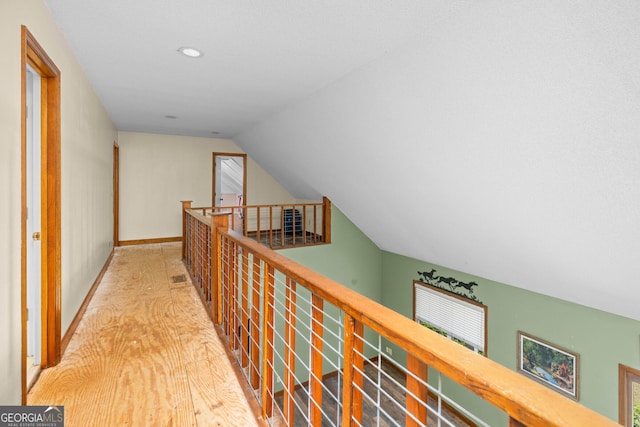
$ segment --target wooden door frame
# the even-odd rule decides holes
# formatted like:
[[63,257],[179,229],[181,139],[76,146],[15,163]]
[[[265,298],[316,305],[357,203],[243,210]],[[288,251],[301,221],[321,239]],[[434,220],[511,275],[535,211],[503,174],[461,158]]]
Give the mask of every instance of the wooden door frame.
[[215,201],[216,167],[216,156],[243,157],[243,205],[248,205],[247,200],[247,155],[243,153],[212,152],[212,207],[216,206]]
[[114,220],[113,239],[113,243],[114,247],[119,246],[119,146],[117,142],[114,142],[113,149],[113,214]]
[[42,348],[41,367],[49,367],[59,363],[61,354],[61,194],[60,88],[60,71],[24,24],[21,28],[21,192],[21,299],[22,335],[22,404],[26,404],[27,386],[26,382],[27,370],[26,362],[27,350],[27,250],[27,174],[27,159],[26,70],[27,63],[41,76],[41,221],[42,280],[41,284],[42,304]]
[[640,370],[621,364],[619,364],[619,423],[623,426],[633,426],[633,419],[629,419],[628,414],[632,408],[628,407],[630,399],[633,395],[629,396],[631,383],[635,383],[640,382]]

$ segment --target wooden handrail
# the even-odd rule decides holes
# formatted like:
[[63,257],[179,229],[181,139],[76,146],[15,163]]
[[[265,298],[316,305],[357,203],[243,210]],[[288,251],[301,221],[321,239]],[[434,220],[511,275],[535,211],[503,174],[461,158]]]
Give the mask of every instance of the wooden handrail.
[[273,251],[235,232],[221,230],[221,234],[231,239],[246,252],[251,253],[324,300],[339,308],[347,315],[378,333],[413,355],[415,359],[432,367],[509,415],[514,420],[526,426],[618,426],[613,421],[577,403],[570,400],[539,384],[483,356],[476,354],[384,306]]
[[[192,207],[190,202],[183,202],[183,225],[184,223],[184,212],[189,211],[195,213],[199,212],[204,216],[217,212],[231,212],[230,223],[233,230],[240,231],[246,236],[259,240],[274,249],[279,248],[305,246],[331,243],[331,203],[329,199],[324,197],[322,202],[260,205],[218,206]],[[292,218],[285,221],[286,211],[291,211]]]
[[[273,374],[273,292],[275,271],[285,277],[287,290],[293,285],[305,288],[312,293],[311,317],[319,324],[322,320],[322,307],[328,303],[340,309],[344,316],[344,380],[357,387],[344,388],[342,396],[343,425],[350,425],[352,420],[360,420],[362,415],[362,396],[357,385],[362,383],[362,339],[365,326],[408,352],[408,370],[426,380],[427,365],[468,389],[508,415],[510,426],[618,426],[613,421],[487,358],[470,351],[463,347],[380,304],[285,257],[250,238],[227,228],[223,223],[220,228],[209,217],[191,209],[189,213],[193,220],[209,225],[215,248],[212,260],[213,294],[212,319],[219,324],[232,315],[222,301],[222,269],[228,280],[227,286],[236,286],[236,272],[240,264],[245,272],[242,303],[246,311],[245,298],[251,298],[251,312],[243,314],[241,327],[262,328],[264,335],[261,342],[252,341],[240,344],[242,351],[249,351],[248,377],[252,388],[257,388],[262,374],[261,398],[265,417],[271,416],[274,399]],[[407,421],[426,419],[427,409],[420,402],[427,392],[422,382],[407,381],[408,389],[416,398],[407,398]],[[317,379],[322,377],[321,364],[317,351],[312,351],[310,369],[316,380],[310,381],[311,398],[319,405],[320,389]],[[235,301],[235,290],[228,288],[226,297],[229,304]],[[292,378],[285,378],[286,388],[291,392]],[[289,367],[293,365],[290,352],[285,359]],[[319,339],[312,345],[321,351],[322,343]],[[288,414],[292,414],[290,400],[286,405]],[[321,329],[316,329],[313,336],[321,336]],[[262,310],[262,324],[258,325],[260,318],[258,309]],[[261,299],[258,287],[266,293]],[[227,335],[233,331],[225,324]],[[252,264],[251,275],[246,269]],[[262,360],[257,359],[258,353],[262,353]],[[318,413],[312,415],[319,421]],[[293,334],[289,329],[286,336]]]
[[[263,208],[272,207],[285,208],[294,206],[299,207],[308,207],[319,206],[324,205],[324,202],[303,202],[299,203],[286,203],[274,204],[252,205],[243,205],[221,206],[202,206],[192,207],[189,209],[198,210],[228,210],[233,209],[256,208]],[[330,203],[330,201],[327,202]]]

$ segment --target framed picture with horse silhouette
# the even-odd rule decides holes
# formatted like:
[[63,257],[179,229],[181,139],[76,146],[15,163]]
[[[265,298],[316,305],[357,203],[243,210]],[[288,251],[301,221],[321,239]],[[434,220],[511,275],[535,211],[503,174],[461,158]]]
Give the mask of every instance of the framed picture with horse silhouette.
[[574,400],[579,401],[579,355],[575,353],[518,330],[518,371],[532,379]]

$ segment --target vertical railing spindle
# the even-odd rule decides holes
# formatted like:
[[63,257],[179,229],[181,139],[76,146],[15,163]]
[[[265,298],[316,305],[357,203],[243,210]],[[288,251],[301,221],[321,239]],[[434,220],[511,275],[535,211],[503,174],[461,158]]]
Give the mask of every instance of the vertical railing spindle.
[[262,409],[264,418],[271,418],[273,410],[273,380],[274,346],[274,267],[265,263],[264,267],[263,286],[264,290],[263,307],[263,347],[262,374],[263,378],[262,385]]
[[426,384],[428,373],[428,366],[411,354],[407,355],[407,366],[408,372],[406,376],[406,385],[407,389],[406,402],[406,408],[407,412],[406,419],[406,427],[417,427],[422,425],[426,425],[428,416],[426,404],[428,397],[428,392]]
[[313,242],[314,244],[317,243],[317,208],[314,204],[313,209]]
[[241,365],[244,369],[248,364],[249,350],[249,327],[249,299],[248,290],[250,281],[249,276],[249,254],[245,253],[242,260],[242,277],[241,318],[242,332],[240,337],[241,343]]
[[269,206],[269,247],[273,248],[273,206]]
[[302,206],[303,212],[302,217],[302,223],[303,233],[302,244],[305,245],[307,244],[307,207],[308,206],[304,205]]
[[294,425],[294,420],[295,408],[294,404],[295,382],[296,320],[296,306],[297,284],[292,279],[287,278],[286,282],[285,311],[285,341],[284,358],[285,362],[284,391],[284,417],[287,425]]
[[343,375],[342,402],[342,426],[351,426],[351,421],[353,409],[353,395],[354,387],[352,386],[354,373],[353,357],[354,355],[354,327],[355,319],[347,314],[344,314],[344,345],[343,364],[344,362]]
[[256,240],[259,242],[261,242],[261,211],[260,207],[257,207],[257,224],[256,229],[257,227],[256,236]]
[[356,320],[354,323],[354,351],[353,364],[355,368],[353,378],[353,389],[352,416],[360,425],[362,423],[363,407],[363,395],[362,391],[364,386],[364,355],[364,326],[361,322]]
[[250,353],[251,357],[250,382],[253,389],[258,389],[260,380],[259,365],[260,367],[260,352],[259,348],[260,334],[260,273],[261,267],[259,258],[254,255],[252,272],[253,278],[251,287],[252,291],[251,302],[251,319],[250,338],[251,344]]
[[313,426],[320,426],[322,423],[322,395],[323,357],[322,353],[323,349],[323,331],[324,309],[323,311],[324,300],[315,294],[313,294],[311,311],[312,315],[311,360],[309,386],[311,395],[310,410],[310,420]]
[[239,327],[238,323],[239,318],[238,307],[238,293],[240,284],[238,268],[240,263],[239,259],[242,255],[242,250],[234,243],[232,247],[232,272],[231,277],[229,306],[230,316],[230,343],[232,350],[237,350],[239,346],[239,341],[238,337],[239,333]]

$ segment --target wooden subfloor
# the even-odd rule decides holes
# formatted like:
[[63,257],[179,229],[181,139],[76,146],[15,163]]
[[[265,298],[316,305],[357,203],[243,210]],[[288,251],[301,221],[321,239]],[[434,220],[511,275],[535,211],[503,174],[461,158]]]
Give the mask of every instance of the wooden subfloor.
[[[180,259],[182,246],[178,243],[117,247],[113,259],[59,365],[42,371],[41,376],[28,394],[28,405],[65,405],[65,426],[245,426],[258,425],[216,332],[204,309]],[[187,281],[174,283],[172,277],[185,275]]]

